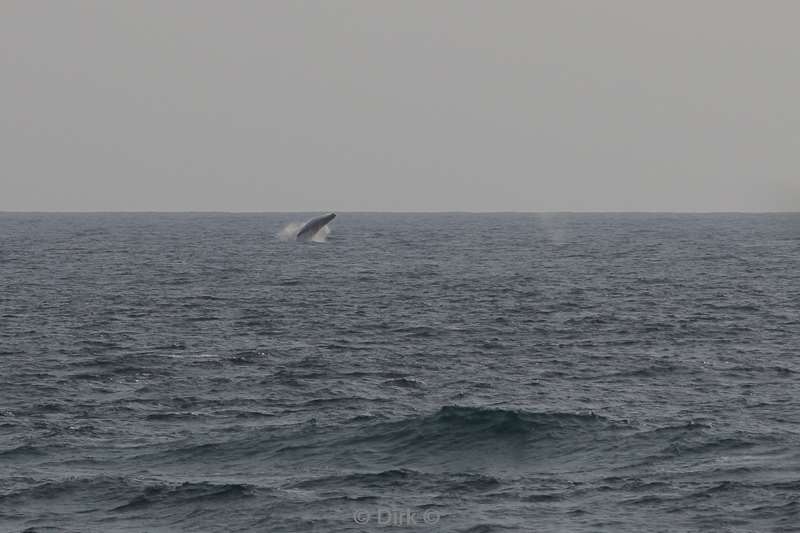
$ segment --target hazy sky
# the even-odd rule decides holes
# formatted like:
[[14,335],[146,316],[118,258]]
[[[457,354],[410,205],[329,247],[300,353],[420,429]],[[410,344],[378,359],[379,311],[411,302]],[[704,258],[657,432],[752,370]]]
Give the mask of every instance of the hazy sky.
[[54,1],[2,0],[0,7],[0,210],[210,210],[229,211],[426,210],[759,211],[800,209],[800,2],[792,0],[468,1]]

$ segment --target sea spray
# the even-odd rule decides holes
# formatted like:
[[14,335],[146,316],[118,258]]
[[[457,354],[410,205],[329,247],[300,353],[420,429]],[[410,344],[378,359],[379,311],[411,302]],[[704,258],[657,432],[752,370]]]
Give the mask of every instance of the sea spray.
[[[285,242],[296,240],[298,232],[302,229],[305,224],[304,222],[291,222],[282,228],[276,235],[278,239]],[[323,226],[309,241],[319,243],[326,242],[327,238],[331,231],[328,226]]]

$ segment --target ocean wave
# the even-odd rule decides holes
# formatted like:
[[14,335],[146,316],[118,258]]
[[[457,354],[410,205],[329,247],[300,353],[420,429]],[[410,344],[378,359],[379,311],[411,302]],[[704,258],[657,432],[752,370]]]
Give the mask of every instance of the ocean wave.
[[414,484],[418,486],[430,475],[410,469],[399,468],[375,472],[344,473],[317,477],[290,484],[288,488],[309,489],[318,490],[328,488],[338,489],[347,485],[355,485],[374,488],[391,485],[397,486]]
[[613,430],[616,425],[600,415],[553,412],[539,412],[459,406],[444,406],[433,414],[421,415],[397,421],[379,423],[359,430],[357,435],[341,441],[344,446],[369,448],[372,452],[380,451],[387,460],[393,460],[400,464],[431,463],[445,465],[468,458],[477,465],[486,461],[523,461],[527,459],[540,459],[581,445],[587,436],[595,437],[604,431]]
[[[343,424],[320,419],[250,431],[237,438],[206,442],[185,441],[184,445],[175,442],[167,449],[152,451],[140,456],[135,460],[165,464],[179,464],[185,461],[196,461],[203,457],[212,458],[220,465],[230,461],[253,460],[258,457],[296,464],[314,464],[333,461],[342,464],[389,464],[401,467],[432,463],[440,466],[469,457],[478,462],[485,460],[523,460],[524,456],[536,457],[557,456],[569,449],[577,449],[600,438],[607,431],[610,435],[622,426],[600,415],[556,412],[536,412],[446,405],[433,414],[424,414],[388,421],[373,417],[356,417]],[[507,455],[508,449],[515,449],[515,454]]]
[[22,486],[1,496],[0,500],[10,504],[33,500],[49,500],[57,498],[67,498],[73,496],[77,493],[85,493],[89,492],[106,495],[107,498],[112,498],[121,491],[125,492],[133,486],[132,482],[121,477],[99,476],[90,478],[70,477],[53,480],[38,480],[28,479]]
[[38,447],[28,444],[23,444],[16,447],[0,450],[0,460],[8,460],[33,457],[37,457],[47,455],[44,451]]
[[242,498],[254,496],[260,488],[247,484],[231,483],[219,484],[204,482],[185,482],[178,484],[171,484],[163,483],[147,486],[142,491],[127,502],[110,510],[117,512],[133,511],[140,510],[159,505],[175,505],[187,503],[199,504],[205,502],[216,502],[229,499],[238,500]]
[[417,418],[400,423],[401,428],[406,429],[410,427],[417,432],[431,436],[446,435],[453,431],[463,434],[471,434],[477,437],[513,435],[518,434],[548,434],[552,436],[559,431],[575,431],[609,425],[609,420],[599,415],[556,412],[534,412],[518,410],[485,408],[452,405],[443,407],[435,414]]
[[425,386],[425,382],[417,379],[404,377],[399,377],[401,378],[396,378],[387,380],[383,382],[383,385],[393,386],[397,387],[406,388],[412,388],[416,389],[421,388]]
[[403,487],[413,490],[428,490],[453,494],[480,493],[495,489],[503,482],[494,476],[475,473],[427,472],[406,468],[394,468],[375,472],[346,472],[316,477],[289,484],[286,488],[313,490],[341,490],[347,487],[356,487],[366,490],[380,490],[390,487],[397,489]]
[[242,483],[217,483],[206,481],[191,482],[187,481],[144,480],[122,476],[98,476],[96,477],[74,477],[36,482],[30,479],[22,480],[15,489],[0,496],[0,501],[12,505],[28,505],[55,500],[90,501],[93,505],[110,506],[111,512],[121,512],[139,510],[158,505],[171,506],[185,504],[198,504],[223,501],[231,499],[238,500],[258,493],[262,495],[268,493],[270,489]]

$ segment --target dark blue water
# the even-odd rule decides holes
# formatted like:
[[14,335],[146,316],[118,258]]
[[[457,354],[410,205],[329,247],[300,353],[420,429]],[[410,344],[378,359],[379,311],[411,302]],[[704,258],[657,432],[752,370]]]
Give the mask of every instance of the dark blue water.
[[327,243],[287,243],[275,237],[281,228],[306,216],[271,214],[0,215],[0,531],[239,531],[306,532],[413,530],[440,531],[798,531],[800,511],[800,215],[388,215],[344,213],[337,217]]

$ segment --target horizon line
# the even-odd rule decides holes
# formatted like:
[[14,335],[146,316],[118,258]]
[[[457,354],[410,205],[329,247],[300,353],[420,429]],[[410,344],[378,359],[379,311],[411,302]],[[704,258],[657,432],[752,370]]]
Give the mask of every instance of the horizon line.
[[294,214],[327,213],[374,214],[667,214],[671,215],[680,214],[708,215],[715,214],[800,214],[800,210],[772,210],[768,211],[746,210],[597,210],[428,210],[299,210],[262,211],[258,210],[4,210],[0,209],[0,214],[105,214],[228,214],[232,215],[241,214]]

